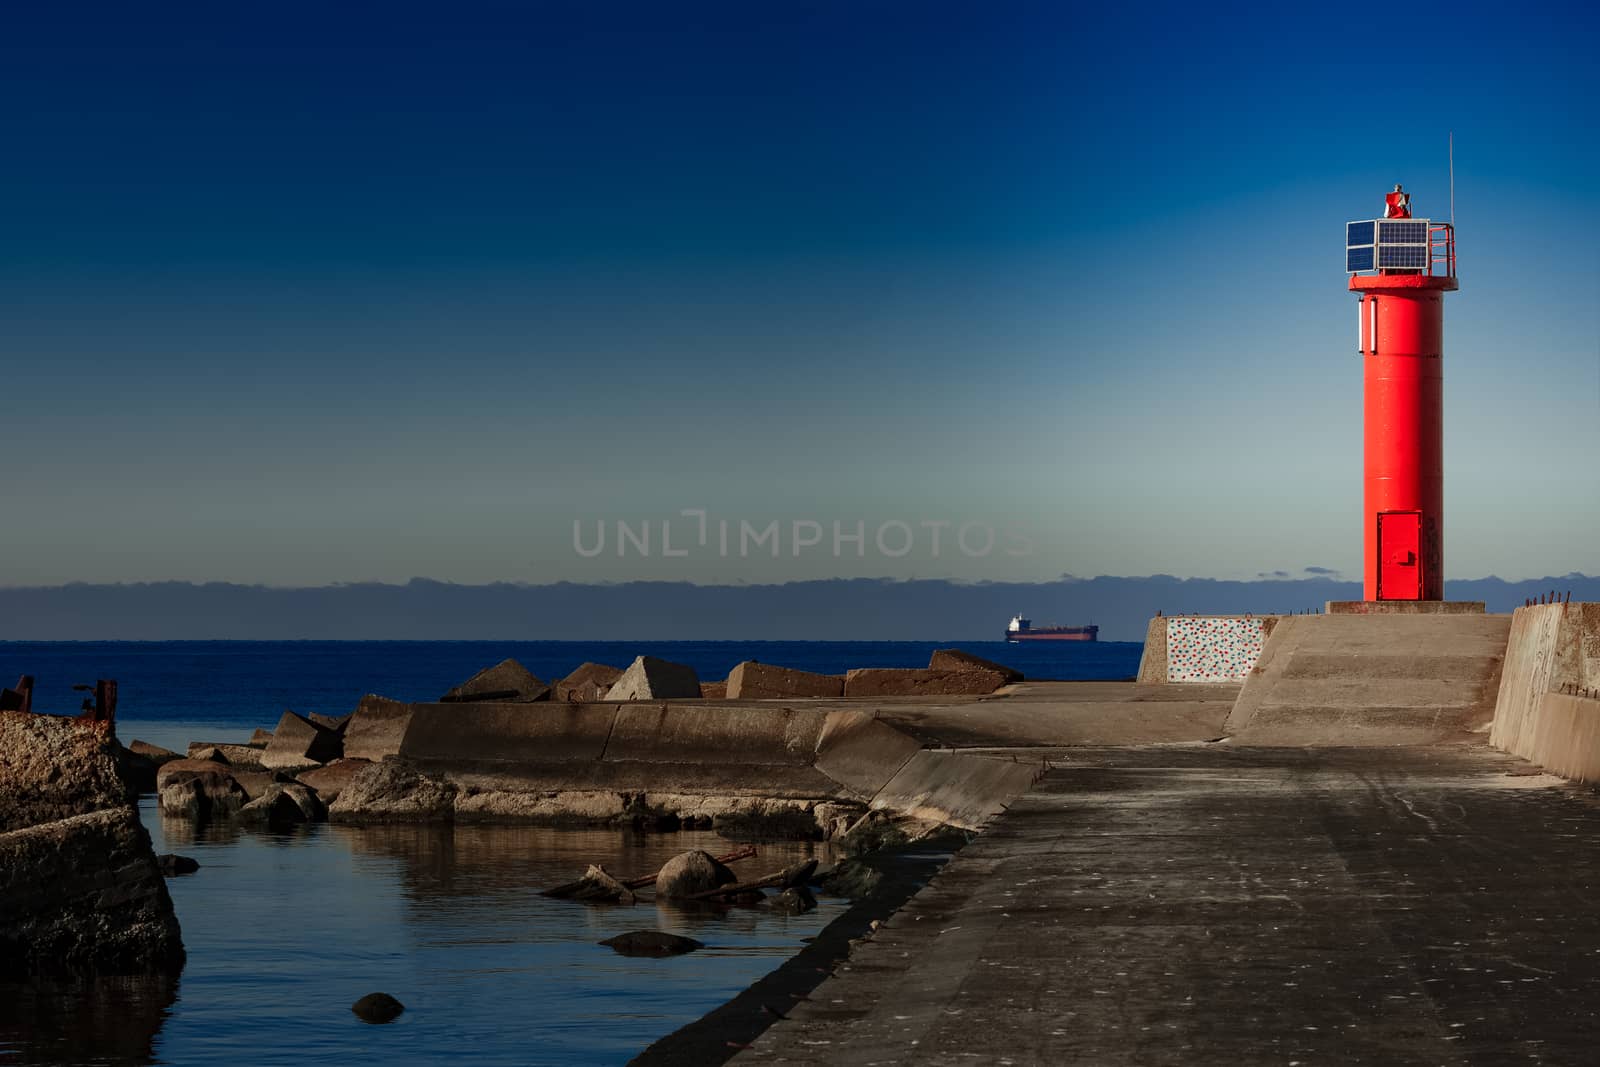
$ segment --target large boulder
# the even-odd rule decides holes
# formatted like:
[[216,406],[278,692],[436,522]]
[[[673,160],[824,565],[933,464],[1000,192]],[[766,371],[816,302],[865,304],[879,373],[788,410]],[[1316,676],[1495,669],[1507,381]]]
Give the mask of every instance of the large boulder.
[[351,778],[329,809],[329,817],[336,821],[352,822],[427,819],[449,819],[453,817],[457,789],[452,783],[424,775],[408,762],[396,758],[365,766]]
[[216,761],[183,759],[167,762],[156,773],[156,788],[160,795],[160,806],[164,814],[198,819],[231,814],[249,801],[249,795],[228,765]]
[[176,971],[185,960],[177,919],[149,838],[131,805],[119,805],[0,834],[0,980],[14,980],[36,975],[113,975]]
[[325,764],[344,755],[343,736],[291,711],[286,711],[280,719],[274,731],[272,740],[260,754],[260,761],[265,767],[273,769],[297,769],[316,764]]
[[868,668],[851,670],[846,674],[844,695],[851,699],[897,696],[988,695],[1007,684],[1005,675],[997,671],[981,670],[935,670]]
[[327,808],[314,791],[298,783],[273,783],[261,796],[242,807],[237,815],[241,821],[263,823],[273,826],[291,825],[299,823],[321,821],[327,818]]
[[639,656],[621,676],[608,692],[605,699],[613,701],[675,699],[699,699],[701,695],[700,683],[693,667],[649,656]]
[[555,684],[555,699],[566,702],[585,703],[602,701],[623,674],[622,670],[605,664],[586,662]]
[[841,677],[791,669],[752,661],[744,661],[735,666],[728,676],[726,695],[728,699],[838,698],[843,696],[844,682]]
[[483,701],[506,702],[537,702],[551,699],[551,689],[514,659],[507,659],[479,672],[467,681],[451,689],[440,698],[442,702],[468,702]]
[[737,881],[737,877],[730,869],[703,850],[692,850],[673,857],[659,871],[656,882],[656,894],[659,899],[680,899],[700,894]]
[[118,769],[122,754],[110,722],[52,717],[19,711],[0,713],[0,982],[49,973],[76,976],[169,972],[181,967],[184,955],[178,926],[153,849]]
[[990,671],[1003,675],[1006,684],[1021,683],[1024,679],[1023,672],[954,648],[935,650],[930,657],[929,669],[935,671]]
[[131,803],[131,794],[118,772],[118,744],[109,725],[18,711],[0,713],[0,832]]

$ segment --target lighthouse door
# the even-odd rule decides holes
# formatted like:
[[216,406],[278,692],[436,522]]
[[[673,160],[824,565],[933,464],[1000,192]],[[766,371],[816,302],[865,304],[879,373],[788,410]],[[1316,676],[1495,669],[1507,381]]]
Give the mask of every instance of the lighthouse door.
[[1421,600],[1421,530],[1420,511],[1395,511],[1378,513],[1378,566],[1377,599],[1382,600]]

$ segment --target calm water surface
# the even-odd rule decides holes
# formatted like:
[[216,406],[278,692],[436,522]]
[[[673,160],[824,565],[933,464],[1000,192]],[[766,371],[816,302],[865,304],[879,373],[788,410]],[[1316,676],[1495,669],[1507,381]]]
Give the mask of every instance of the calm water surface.
[[[599,906],[546,899],[537,890],[572,879],[593,861],[622,877],[652,872],[669,857],[692,847],[723,853],[735,846],[709,831],[664,834],[510,826],[403,825],[362,828],[323,824],[287,833],[243,831],[224,823],[202,829],[160,815],[152,797],[140,809],[158,852],[178,851],[201,862],[199,873],[168,880],[190,958],[177,983],[106,982],[89,991],[7,990],[0,1012],[0,1061],[25,1063],[293,1064],[324,1063],[622,1064],[651,1041],[702,1015],[778,965],[847,905],[824,896],[815,912],[792,918],[763,909],[673,905]],[[686,956],[657,960],[622,957],[596,942],[633,929],[660,929],[696,938],[708,947]],[[735,866],[741,873],[764,873],[813,854],[830,861],[824,844],[782,842]],[[408,1006],[399,1020],[384,1026],[365,1025],[348,1010],[357,997],[381,989]]]
[[[828,897],[809,915],[787,918],[762,909],[589,906],[540,898],[538,889],[575,878],[592,861],[623,877],[649,872],[685,848],[729,851],[729,843],[707,831],[661,835],[503,826],[310,827],[288,835],[213,827],[198,835],[185,821],[163,819],[149,798],[141,810],[158,852],[178,851],[201,861],[201,872],[169,881],[190,959],[178,982],[107,981],[86,992],[40,987],[0,989],[0,1063],[306,1064],[317,1063],[620,1064],[654,1040],[724,1002],[788,957],[846,906]],[[515,656],[542,678],[559,678],[587,660],[624,666],[640,653],[691,664],[706,679],[720,678],[745,658],[833,674],[858,666],[922,667],[941,642],[0,642],[0,685],[24,673],[38,677],[37,710],[69,714],[81,698],[71,685],[111,677],[120,681],[119,734],[182,751],[190,740],[244,741],[254,726],[272,727],[285,708],[343,715],[368,691],[406,700],[430,700],[489,664]],[[1142,646],[1120,643],[964,643],[960,646],[1038,677],[1080,680],[1132,677]],[[664,961],[621,958],[595,942],[632,929],[660,929],[695,937],[708,948]],[[399,997],[408,1010],[392,1025],[369,1027],[347,1010],[358,997],[378,989]],[[766,874],[826,846],[775,845],[736,869]]]

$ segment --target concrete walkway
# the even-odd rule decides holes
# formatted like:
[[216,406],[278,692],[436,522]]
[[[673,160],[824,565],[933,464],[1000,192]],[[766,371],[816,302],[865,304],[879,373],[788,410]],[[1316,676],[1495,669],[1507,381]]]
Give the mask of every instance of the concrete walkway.
[[1600,1056],[1600,805],[1594,795],[1485,748],[1247,749],[1215,744],[1058,752],[1064,762],[963,851],[828,979],[735,1059],[736,1063],[1398,1064],[1594,1064]]

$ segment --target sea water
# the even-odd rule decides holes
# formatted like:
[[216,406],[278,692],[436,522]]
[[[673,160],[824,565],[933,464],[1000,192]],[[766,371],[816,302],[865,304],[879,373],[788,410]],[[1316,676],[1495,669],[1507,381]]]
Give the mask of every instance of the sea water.
[[[83,987],[0,986],[0,1062],[226,1064],[382,1063],[621,1064],[653,1041],[732,997],[794,953],[847,905],[824,896],[815,912],[789,917],[765,909],[657,904],[594,906],[542,897],[538,890],[572,879],[596,861],[621,877],[654,872],[669,856],[694,847],[722,853],[733,846],[709,831],[667,833],[497,825],[317,825],[281,832],[166,818],[147,796],[140,811],[158,852],[178,852],[200,861],[200,872],[168,880],[189,958],[177,982],[118,978]],[[548,680],[590,660],[624,666],[640,653],[694,665],[703,678],[720,678],[745,658],[832,674],[858,666],[925,666],[933,643],[721,642],[0,642],[0,683],[25,673],[37,677],[36,710],[66,714],[83,698],[72,685],[119,680],[118,735],[181,749],[188,740],[243,741],[255,726],[272,726],[285,708],[343,715],[368,691],[406,700],[431,700],[483,667],[510,656]],[[1043,678],[1092,679],[1131,677],[1141,646],[1117,643],[965,644],[961,647]],[[597,942],[633,929],[662,929],[706,943],[697,953],[662,960],[621,957]],[[808,856],[833,859],[826,843],[767,844],[739,870],[764,874]],[[396,996],[408,1009],[391,1025],[369,1026],[348,1010],[356,998],[378,990]]]

